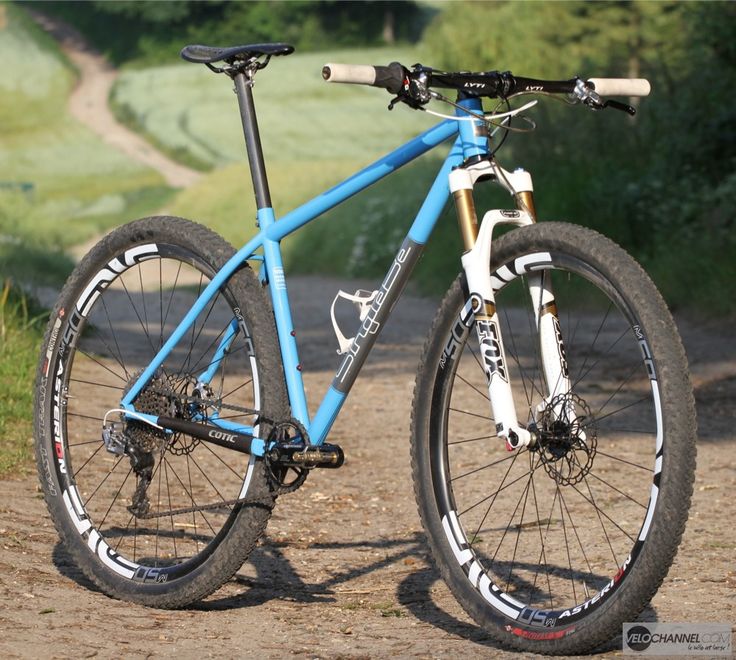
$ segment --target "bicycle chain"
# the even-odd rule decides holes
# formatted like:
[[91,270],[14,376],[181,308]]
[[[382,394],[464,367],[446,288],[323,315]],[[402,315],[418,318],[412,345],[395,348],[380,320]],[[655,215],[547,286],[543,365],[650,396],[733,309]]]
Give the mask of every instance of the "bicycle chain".
[[[244,497],[188,507],[183,507],[162,512],[148,513],[137,515],[139,519],[146,520],[210,510],[242,504],[261,504],[265,506],[273,506],[276,496],[294,491],[301,486],[306,478],[306,473],[302,474],[293,482],[285,485],[276,478],[269,459],[266,454],[263,458],[266,464],[266,474],[269,485],[275,490],[271,495],[263,497]],[[285,425],[295,426],[294,422],[278,422],[264,415],[261,411],[242,406],[224,403],[219,399],[208,399],[164,391],[151,387],[150,393],[167,397],[171,400],[176,400],[179,404],[186,403],[192,403],[204,407],[212,407],[218,410],[224,409],[256,416],[258,424],[265,422],[274,428],[271,433]]]
[[152,387],[150,391],[155,394],[168,396],[172,399],[176,399],[180,403],[190,403],[205,407],[211,407],[219,410],[223,409],[236,412],[240,412],[245,414],[254,415],[258,418],[257,423],[264,422],[271,425],[277,425],[276,421],[265,416],[261,411],[247,407],[224,403],[221,399],[208,399],[182,394],[173,394],[162,391]]
[[267,506],[273,506],[277,493],[272,494],[274,495],[258,498],[253,497],[251,498],[246,497],[222,501],[215,503],[169,510],[164,512],[148,513],[142,515],[138,515],[137,518],[145,520],[185,514],[217,509],[224,507],[235,506],[239,504],[261,504]]

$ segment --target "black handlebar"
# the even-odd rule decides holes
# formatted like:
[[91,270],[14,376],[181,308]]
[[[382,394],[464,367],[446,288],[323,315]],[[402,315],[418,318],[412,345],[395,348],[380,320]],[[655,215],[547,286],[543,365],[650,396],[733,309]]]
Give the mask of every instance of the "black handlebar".
[[593,109],[603,109],[609,107],[634,114],[635,110],[631,106],[615,101],[602,101],[600,94],[640,96],[647,96],[650,88],[648,81],[641,79],[610,79],[598,78],[585,82],[577,78],[566,80],[545,80],[515,76],[509,72],[490,71],[482,72],[448,72],[437,70],[417,64],[410,70],[396,61],[386,66],[326,64],[321,72],[326,81],[368,85],[383,88],[396,95],[389,106],[389,110],[398,102],[403,102],[415,108],[419,108],[429,102],[433,96],[440,96],[430,88],[453,89],[467,97],[507,98],[515,94],[528,93],[571,94]]

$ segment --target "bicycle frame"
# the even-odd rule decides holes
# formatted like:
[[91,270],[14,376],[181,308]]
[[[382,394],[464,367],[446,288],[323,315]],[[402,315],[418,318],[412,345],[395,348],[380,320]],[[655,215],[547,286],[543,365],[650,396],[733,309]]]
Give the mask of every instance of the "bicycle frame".
[[[249,81],[235,77],[256,197],[259,233],[239,250],[213,278],[175,330],[121,401],[121,408],[136,416],[156,422],[156,418],[135,411],[133,401],[221,287],[246,261],[257,259],[263,262],[262,278],[268,282],[292,415],[307,431],[309,442],[315,446],[323,443],[378,335],[403,289],[449,197],[451,173],[471,160],[488,168],[488,146],[487,128],[480,121],[444,120],[327,191],[277,220],[271,206]],[[303,225],[453,137],[454,142],[392,263],[368,312],[343,359],[313,419],[309,416],[283,267],[280,241]],[[510,431],[529,433],[519,428],[508,382],[492,379],[498,363],[488,362],[487,377],[496,388],[494,393],[504,404],[493,412],[508,440]],[[209,365],[199,377],[200,382],[208,384],[237,332],[237,319],[233,319],[220,342]],[[485,250],[476,255],[476,259],[485,260],[485,285],[474,282],[471,291],[480,291],[488,312],[494,302],[487,267],[490,248],[490,233]],[[205,421],[226,431],[253,436],[254,428],[231,422],[214,416]],[[491,224],[506,222],[521,224],[532,222],[534,217],[524,210],[493,218]],[[481,101],[476,98],[461,99],[457,115],[482,112]],[[249,452],[261,457],[268,448],[264,439],[253,437]],[[531,193],[531,180],[528,174],[517,175],[502,171],[506,184],[511,176],[530,183],[524,190]],[[500,334],[497,333],[500,362],[504,360]],[[479,270],[467,264],[466,273]],[[470,252],[463,257],[464,264],[470,258]],[[527,208],[532,203],[528,195]],[[516,195],[520,191],[509,188]]]

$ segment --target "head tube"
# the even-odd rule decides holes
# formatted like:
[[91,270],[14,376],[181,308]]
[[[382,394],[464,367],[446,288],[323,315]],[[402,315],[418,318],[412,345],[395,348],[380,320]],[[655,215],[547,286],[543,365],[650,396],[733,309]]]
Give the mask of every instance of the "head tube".
[[[464,121],[459,121],[459,133],[462,144],[464,159],[480,156],[486,156],[489,152],[489,134],[488,127],[484,122],[478,121]],[[480,98],[474,97],[461,97],[458,102],[458,104],[473,113],[481,115],[483,114],[482,102]],[[455,115],[468,117],[466,116],[470,116],[458,107]]]

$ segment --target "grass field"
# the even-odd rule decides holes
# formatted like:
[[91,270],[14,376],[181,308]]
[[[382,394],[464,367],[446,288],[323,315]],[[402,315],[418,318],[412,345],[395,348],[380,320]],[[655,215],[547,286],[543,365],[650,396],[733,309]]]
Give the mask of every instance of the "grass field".
[[43,312],[19,286],[26,290],[41,286],[60,287],[74,264],[64,250],[134,216],[151,213],[173,196],[157,173],[135,163],[107,145],[68,115],[65,108],[76,74],[51,39],[31,22],[20,7],[0,2],[0,60],[4,65],[0,81],[0,302],[0,475],[16,474],[29,469],[32,452],[31,427],[34,373],[45,320]]
[[[273,59],[267,69],[257,75],[254,93],[274,205],[278,217],[348,176],[435,123],[436,119],[399,105],[392,113],[386,110],[390,98],[384,91],[361,86],[325,84],[320,70],[327,61],[385,64],[395,59],[412,64],[419,56],[408,48],[384,48],[293,55]],[[136,127],[174,157],[212,171],[199,184],[179,194],[169,208],[173,213],[197,220],[214,228],[236,245],[242,245],[254,232],[255,209],[236,99],[230,81],[197,65],[181,65],[123,72],[112,94],[118,116]],[[284,242],[286,265],[293,272],[328,272],[370,277],[381,276],[414,217],[444,155],[441,148],[434,157],[430,155],[331,212]],[[427,289],[447,284],[447,270],[437,283],[436,268],[426,268],[425,276],[419,276]],[[457,241],[454,225],[443,236],[441,241]],[[433,258],[443,259],[439,249]],[[457,258],[450,267],[457,268]]]
[[[386,93],[375,89],[351,85],[328,85],[321,78],[321,67],[331,59],[355,63],[387,63],[392,59],[411,62],[417,54],[397,48],[298,54],[273,58],[267,69],[257,75],[254,92],[267,163],[298,162],[309,168],[318,162],[333,160],[366,162],[415,133],[418,127],[431,125],[431,120],[400,108],[390,114],[385,111],[389,98]],[[215,75],[200,65],[184,63],[179,65],[124,71],[116,83],[112,97],[113,106],[121,117],[139,127],[167,150],[201,163],[203,167],[210,168],[244,160],[245,156],[240,119],[232,84],[224,75]]]
[[0,85],[3,101],[0,105],[0,273],[28,282],[57,283],[70,266],[59,252],[121,222],[125,218],[155,209],[171,197],[171,192],[157,173],[134,162],[107,145],[66,113],[65,106],[76,75],[51,39],[31,22],[17,6],[2,4],[0,8],[0,61],[4,62]]
[[32,453],[32,429],[31,414],[33,402],[33,381],[39,346],[42,336],[46,316],[7,281],[0,279],[0,476],[28,469]]

